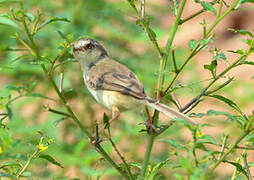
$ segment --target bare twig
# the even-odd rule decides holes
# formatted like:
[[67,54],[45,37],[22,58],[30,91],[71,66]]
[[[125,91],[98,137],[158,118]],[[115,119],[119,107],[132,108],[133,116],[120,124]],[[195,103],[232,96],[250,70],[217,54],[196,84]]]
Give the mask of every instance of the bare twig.
[[113,147],[113,148],[122,161],[124,165],[131,180],[134,180],[135,179],[132,174],[131,171],[130,167],[126,161],[124,157],[124,155],[123,157],[116,145],[112,139],[110,129],[108,126],[108,132],[109,136],[108,138],[110,142]]
[[253,180],[250,170],[248,165],[247,158],[247,153],[244,153],[243,155],[243,159],[244,165],[248,174],[248,176],[249,180]]
[[222,158],[221,157],[223,154],[227,143],[228,135],[226,135],[223,140],[222,146],[220,152],[220,156],[219,154],[218,160]]

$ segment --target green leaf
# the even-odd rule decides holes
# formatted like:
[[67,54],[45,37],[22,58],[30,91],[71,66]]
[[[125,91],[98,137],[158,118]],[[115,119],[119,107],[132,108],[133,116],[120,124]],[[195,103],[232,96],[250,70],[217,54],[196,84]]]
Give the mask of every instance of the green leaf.
[[234,122],[236,122],[240,124],[242,126],[240,127],[245,127],[246,123],[247,123],[246,120],[238,116],[235,116],[227,112],[217,111],[213,110],[209,110],[207,113],[208,116],[221,115],[228,117],[228,118]]
[[242,64],[254,65],[254,62],[248,61],[244,61],[244,63]]
[[109,118],[106,114],[105,112],[103,116],[103,121],[105,125],[105,128],[103,129],[108,129],[110,125],[109,120]]
[[204,135],[199,138],[197,139],[205,140],[206,144],[207,143],[213,144],[218,146],[219,144],[217,142],[212,136],[208,135]]
[[230,28],[229,29],[229,30],[234,32],[237,33],[241,34],[242,35],[247,35],[251,37],[253,37],[253,35],[250,31],[244,30],[238,30]]
[[21,29],[19,25],[15,22],[7,17],[1,16],[0,17],[0,24],[7,25],[13,27],[17,29]]
[[44,23],[39,27],[38,27],[37,31],[41,30],[41,29],[50,24],[58,21],[68,22],[72,22],[66,18],[62,18],[54,17],[56,18],[52,18]]
[[151,38],[153,39],[157,39],[155,38],[157,37],[155,32],[150,28],[148,29],[150,33],[148,34],[152,36]]
[[33,97],[37,97],[51,100],[56,101],[55,99],[45,96],[39,93],[32,93],[27,96]]
[[254,134],[250,134],[246,136],[246,141],[254,142]]
[[219,95],[209,95],[209,97],[212,97],[224,102],[225,103],[227,104],[232,108],[238,111],[238,112],[242,112],[241,111],[237,104],[235,103],[231,100],[223,96]]
[[219,59],[217,60],[222,60],[226,61],[226,57],[224,53],[222,52],[220,52],[217,57]]
[[200,1],[200,3],[204,9],[206,11],[210,11],[214,13],[216,16],[216,9],[211,3],[202,1],[201,3]]
[[206,115],[205,114],[205,113],[192,113],[188,116],[193,117],[201,118]]
[[58,126],[58,123],[59,125],[62,121],[66,120],[66,117],[62,117],[60,118],[55,121],[54,122],[54,126]]
[[171,145],[172,146],[177,149],[181,150],[185,149],[176,141],[171,139],[159,139],[158,141],[167,143]]
[[170,159],[169,158],[157,164],[153,167],[151,172],[148,177],[149,177],[148,180],[154,180],[156,175],[158,174],[160,169],[167,164]]
[[245,53],[244,50],[240,49],[235,51],[233,50],[228,50],[228,52],[234,53],[242,55]]
[[139,169],[142,169],[142,164],[138,163],[128,163],[128,165],[136,167]]
[[250,163],[248,163],[248,167],[253,167],[254,166],[254,162]]
[[231,164],[236,167],[237,171],[238,171],[242,173],[248,178],[248,175],[244,168],[243,168],[241,164],[234,162],[225,160],[222,162],[225,162]]
[[204,69],[205,69],[209,70],[214,78],[215,78],[216,74],[217,61],[215,60],[213,60],[210,65],[204,65]]
[[9,119],[12,120],[13,115],[12,110],[10,106],[10,104],[6,104],[6,108],[8,115]]
[[35,20],[35,17],[32,13],[28,12],[27,11],[26,15],[31,23],[32,22]]
[[51,163],[58,166],[62,168],[65,168],[63,166],[52,157],[49,155],[40,155],[39,158],[45,159]]
[[29,57],[31,57],[31,55],[29,54],[24,54],[26,55],[22,55],[17,57],[12,60],[11,59],[11,63],[13,63],[19,60],[25,59]]
[[192,50],[194,49],[197,44],[197,41],[195,40],[190,40],[188,43],[189,48]]

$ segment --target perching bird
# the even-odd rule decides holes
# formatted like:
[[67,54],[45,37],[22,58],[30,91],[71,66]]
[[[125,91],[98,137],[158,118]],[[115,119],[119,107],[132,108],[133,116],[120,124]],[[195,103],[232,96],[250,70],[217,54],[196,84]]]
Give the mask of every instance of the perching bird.
[[96,100],[101,104],[105,106],[112,111],[112,119],[109,121],[112,121],[118,118],[120,114],[120,111],[127,109],[134,109],[140,105],[144,105],[149,106],[163,113],[171,118],[180,118],[185,120],[192,124],[197,124],[197,122],[188,117],[182,113],[175,110],[149,97],[145,94],[143,85],[142,84],[135,74],[124,65],[119,63],[110,57],[102,45],[98,41],[88,38],[82,38],[72,43],[73,51],[75,59],[79,61],[83,72],[84,81],[88,89]]

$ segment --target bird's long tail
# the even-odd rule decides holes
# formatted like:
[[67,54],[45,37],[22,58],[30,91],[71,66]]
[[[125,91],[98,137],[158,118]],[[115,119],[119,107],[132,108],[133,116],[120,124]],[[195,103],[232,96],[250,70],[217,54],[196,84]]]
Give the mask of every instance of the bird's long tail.
[[145,104],[163,113],[169,117],[172,118],[180,118],[185,120],[193,125],[197,125],[198,123],[184,114],[172,108],[170,108],[170,107],[160,103],[159,102],[147,97],[145,102],[147,103]]

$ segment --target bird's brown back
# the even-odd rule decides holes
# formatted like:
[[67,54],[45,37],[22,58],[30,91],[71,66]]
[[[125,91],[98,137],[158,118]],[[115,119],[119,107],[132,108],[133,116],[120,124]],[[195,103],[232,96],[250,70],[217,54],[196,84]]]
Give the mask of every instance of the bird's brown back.
[[134,73],[125,66],[115,61],[108,57],[105,57],[99,61],[94,65],[86,72],[87,81],[88,87],[94,90],[103,90],[116,91],[126,95],[129,95],[139,99],[144,99],[146,96],[144,92],[144,88],[142,84]]

